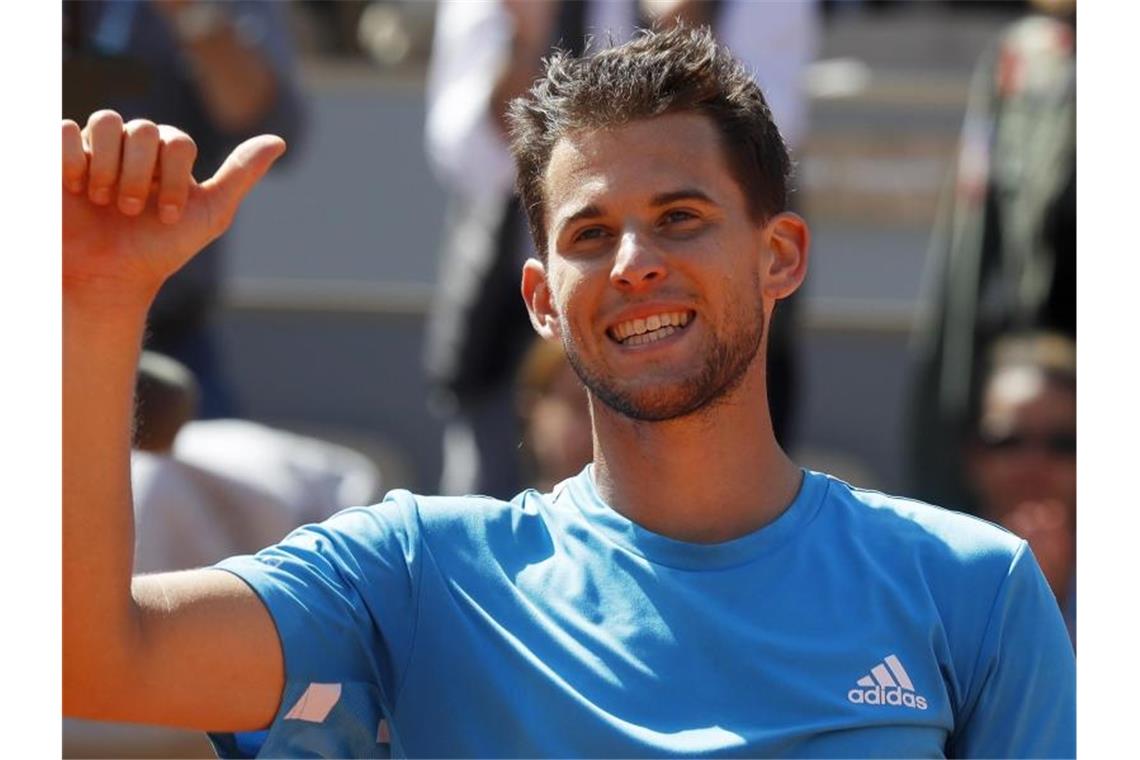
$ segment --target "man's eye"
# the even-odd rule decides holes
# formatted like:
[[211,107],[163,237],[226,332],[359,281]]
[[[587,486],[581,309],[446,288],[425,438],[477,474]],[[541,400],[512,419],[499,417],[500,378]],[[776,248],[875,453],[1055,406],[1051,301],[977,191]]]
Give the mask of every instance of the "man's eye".
[[681,209],[675,209],[667,212],[663,215],[662,221],[666,224],[677,224],[697,219],[696,215],[689,211]]
[[599,239],[605,235],[605,230],[601,227],[588,227],[577,233],[574,237],[575,242]]

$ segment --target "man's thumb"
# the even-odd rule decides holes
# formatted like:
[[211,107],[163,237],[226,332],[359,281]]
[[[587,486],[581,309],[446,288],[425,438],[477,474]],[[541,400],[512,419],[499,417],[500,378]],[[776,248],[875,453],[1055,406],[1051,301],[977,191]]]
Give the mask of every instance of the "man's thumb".
[[272,165],[286,151],[286,143],[280,137],[273,135],[260,135],[244,142],[234,149],[212,178],[202,183],[201,187],[209,196],[211,205],[216,211],[216,217],[227,219],[231,218],[244,197],[264,175]]

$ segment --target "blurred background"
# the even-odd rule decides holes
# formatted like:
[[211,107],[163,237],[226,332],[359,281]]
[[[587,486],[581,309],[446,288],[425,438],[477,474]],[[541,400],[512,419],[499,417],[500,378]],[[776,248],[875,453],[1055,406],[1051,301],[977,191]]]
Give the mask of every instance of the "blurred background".
[[[136,516],[152,543],[186,549],[187,510],[230,515],[230,534],[183,556],[136,555],[150,570],[202,564],[264,544],[300,520],[320,519],[346,500],[371,502],[393,487],[429,493],[473,490],[508,497],[526,484],[547,485],[579,470],[590,450],[582,390],[557,353],[533,348],[517,288],[519,261],[530,253],[508,208],[511,182],[497,107],[529,85],[552,42],[577,50],[586,34],[611,27],[619,39],[637,25],[675,16],[707,24],[755,70],[797,162],[792,207],[807,218],[813,234],[808,285],[774,320],[773,405],[779,439],[798,462],[866,487],[914,496],[1002,521],[1033,541],[1075,633],[1072,539],[1075,534],[1075,10],[1072,2],[617,0],[602,2],[371,0],[248,2],[63,2],[64,115],[81,121],[101,106],[178,125],[199,140],[201,178],[244,136],[271,130],[287,138],[291,152],[248,199],[230,233],[166,287],[152,313],[148,349],[161,355],[143,366],[158,443],[136,442]],[[105,750],[74,744],[67,753],[128,755],[129,745],[112,743]],[[183,502],[169,495],[174,476]]]

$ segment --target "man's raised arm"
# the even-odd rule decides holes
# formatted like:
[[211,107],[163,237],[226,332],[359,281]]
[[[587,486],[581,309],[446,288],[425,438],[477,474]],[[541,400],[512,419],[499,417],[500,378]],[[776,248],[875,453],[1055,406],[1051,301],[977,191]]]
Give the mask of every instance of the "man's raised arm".
[[139,120],[126,124],[112,111],[94,113],[83,129],[72,121],[63,121],[63,660],[64,714],[80,717],[159,723],[214,730],[247,730],[268,726],[278,705],[284,680],[281,649],[272,620],[259,599],[241,580],[222,571],[200,570],[132,579],[133,513],[130,486],[130,440],[134,381],[147,310],[163,281],[227,228],[242,199],[284,151],[284,141],[272,136],[255,137],[237,148],[213,178],[198,184],[191,175],[196,149],[191,138],[176,129]]

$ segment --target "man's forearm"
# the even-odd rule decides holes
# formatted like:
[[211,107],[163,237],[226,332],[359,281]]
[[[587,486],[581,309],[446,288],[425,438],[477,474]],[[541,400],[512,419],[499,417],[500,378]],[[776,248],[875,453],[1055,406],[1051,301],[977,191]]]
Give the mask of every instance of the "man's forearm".
[[88,716],[97,706],[90,701],[113,689],[97,687],[96,674],[121,673],[125,664],[122,645],[135,639],[136,618],[130,592],[134,537],[130,479],[130,444],[134,381],[145,322],[146,307],[98,309],[76,303],[65,295],[63,320],[63,665],[65,713]]
[[492,89],[489,107],[499,130],[504,137],[510,133],[506,115],[507,107],[512,100],[526,93],[539,74],[542,56],[546,51],[545,47],[530,46],[517,42],[513,45],[509,60],[504,66]]
[[184,56],[192,67],[196,89],[214,124],[224,132],[236,135],[253,132],[274,106],[278,95],[277,75],[265,51],[244,41],[238,28],[238,12],[224,3],[166,0],[152,5],[166,19]]
[[252,131],[271,109],[277,97],[277,80],[275,72],[262,54],[242,43],[231,25],[224,25],[208,35],[185,44],[183,49],[192,64],[196,77],[197,88],[204,104],[216,123],[226,132],[240,134]]

